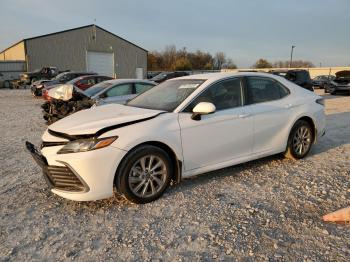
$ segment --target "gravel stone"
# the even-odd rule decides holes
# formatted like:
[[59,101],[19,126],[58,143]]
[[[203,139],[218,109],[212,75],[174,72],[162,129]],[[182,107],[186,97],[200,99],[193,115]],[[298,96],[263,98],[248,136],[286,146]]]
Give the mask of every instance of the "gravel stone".
[[46,126],[43,119],[40,106],[43,100],[31,97],[29,90],[12,90],[0,89],[0,146],[0,213],[0,261],[53,261],[57,260],[98,261],[207,261],[213,260],[230,261],[348,261],[350,225],[325,223],[321,220],[322,215],[350,205],[350,96],[326,96],[327,132],[312,149],[308,157],[299,161],[288,160],[278,155],[212,172],[187,180],[169,188],[163,197],[156,201],[145,205],[132,204],[116,193],[113,198],[91,202],[75,202],[58,197],[49,191],[38,167],[25,149],[24,142],[28,140],[38,145]]

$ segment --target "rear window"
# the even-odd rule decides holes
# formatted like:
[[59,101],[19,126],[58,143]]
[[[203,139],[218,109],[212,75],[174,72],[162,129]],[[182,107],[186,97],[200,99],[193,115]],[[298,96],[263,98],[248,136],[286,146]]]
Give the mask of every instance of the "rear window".
[[248,77],[247,80],[248,91],[249,97],[249,104],[259,103],[264,102],[272,101],[280,99],[288,95],[289,94],[289,90],[281,84],[276,81],[275,80],[261,77]]

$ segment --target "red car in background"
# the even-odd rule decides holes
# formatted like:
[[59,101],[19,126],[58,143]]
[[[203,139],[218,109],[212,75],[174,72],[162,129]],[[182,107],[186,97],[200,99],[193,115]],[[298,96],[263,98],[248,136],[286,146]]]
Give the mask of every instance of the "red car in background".
[[[97,75],[85,75],[87,76],[83,76],[70,80],[72,81],[67,82],[66,85],[72,85],[82,90],[85,90],[94,85],[101,82],[108,80],[113,79],[112,77]],[[49,98],[48,93],[49,90],[58,86],[60,85],[53,85],[43,89],[42,94],[43,98],[46,100],[50,100],[50,96]]]

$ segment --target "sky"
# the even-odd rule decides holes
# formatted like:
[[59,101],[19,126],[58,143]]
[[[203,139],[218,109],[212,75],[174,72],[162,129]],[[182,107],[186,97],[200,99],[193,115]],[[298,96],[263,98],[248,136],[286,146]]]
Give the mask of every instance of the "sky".
[[290,60],[291,45],[295,45],[293,60],[303,59],[311,61],[317,66],[350,66],[350,0],[218,0],[214,1],[192,0],[98,0],[54,0],[0,0],[0,51],[20,40],[26,38],[73,28],[95,23],[99,26],[120,36],[150,51],[156,50],[161,51],[168,45],[174,45],[178,48],[186,47],[188,51],[195,51],[199,49],[213,54],[221,50],[241,68],[249,67],[260,58],[264,58],[272,62],[279,60]]

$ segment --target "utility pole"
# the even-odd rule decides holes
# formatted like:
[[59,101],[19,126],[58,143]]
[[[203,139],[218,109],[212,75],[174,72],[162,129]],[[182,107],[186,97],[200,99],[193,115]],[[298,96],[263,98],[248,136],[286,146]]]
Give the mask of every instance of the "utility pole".
[[292,45],[291,52],[290,64],[289,67],[291,68],[292,67],[293,55],[293,49],[297,46]]

